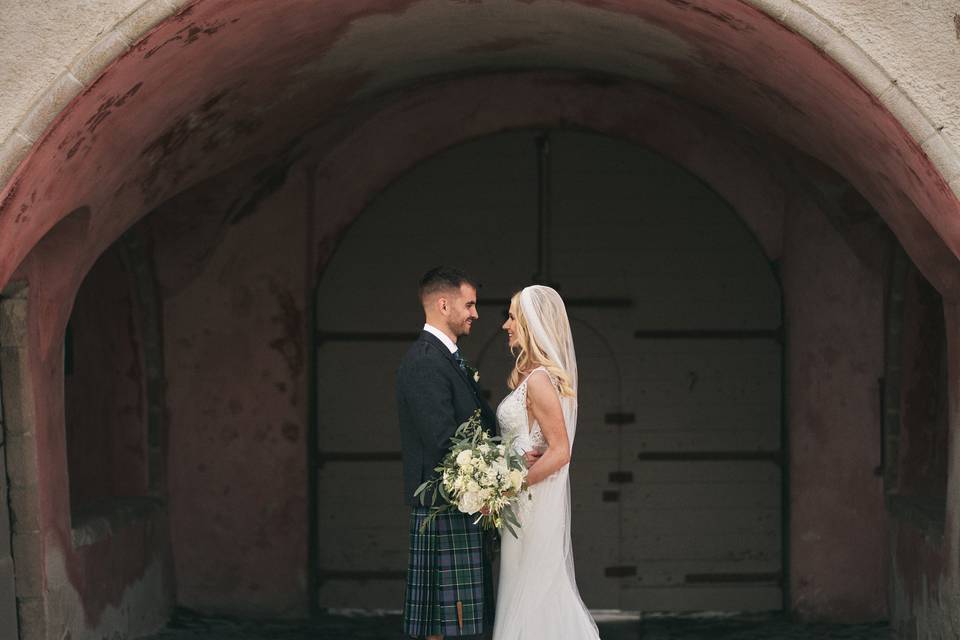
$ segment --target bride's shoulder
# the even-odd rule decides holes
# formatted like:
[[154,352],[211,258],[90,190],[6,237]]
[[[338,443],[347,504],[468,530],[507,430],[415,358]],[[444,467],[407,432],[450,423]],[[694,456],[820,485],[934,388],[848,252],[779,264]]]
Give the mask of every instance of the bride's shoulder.
[[528,389],[526,394],[533,398],[551,396],[556,396],[557,390],[556,388],[557,382],[553,375],[544,367],[536,367],[527,377],[526,380]]

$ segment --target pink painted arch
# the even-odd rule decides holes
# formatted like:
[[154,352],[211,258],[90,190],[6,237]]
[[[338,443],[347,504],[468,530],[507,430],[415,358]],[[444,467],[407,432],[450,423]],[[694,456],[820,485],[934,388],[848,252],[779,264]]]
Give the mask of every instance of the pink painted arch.
[[[84,242],[96,254],[137,219],[173,195],[243,160],[269,159],[298,135],[378,94],[441,76],[465,77],[479,71],[543,68],[578,70],[597,77],[623,76],[708,108],[765,138],[783,141],[836,169],[871,201],[929,277],[947,297],[956,297],[956,256],[960,249],[960,203],[932,162],[891,113],[838,64],[804,38],[747,3],[698,0],[653,3],[634,0],[578,0],[574,2],[447,3],[424,0],[333,0],[321,4],[307,0],[197,0],[143,37],[58,115],[0,194],[0,285],[7,283],[39,240],[70,212],[86,206],[91,214]],[[466,21],[475,27],[468,31],[457,28]]]

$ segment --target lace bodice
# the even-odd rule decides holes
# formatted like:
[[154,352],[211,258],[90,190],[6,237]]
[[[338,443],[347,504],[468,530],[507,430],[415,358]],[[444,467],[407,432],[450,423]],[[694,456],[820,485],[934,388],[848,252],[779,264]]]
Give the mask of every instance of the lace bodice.
[[533,449],[546,450],[547,444],[539,425],[535,422],[529,425],[529,417],[527,407],[527,383],[532,375],[539,370],[547,371],[544,367],[538,367],[525,378],[518,385],[498,406],[496,413],[501,435],[505,443],[515,436],[514,449],[521,454]]

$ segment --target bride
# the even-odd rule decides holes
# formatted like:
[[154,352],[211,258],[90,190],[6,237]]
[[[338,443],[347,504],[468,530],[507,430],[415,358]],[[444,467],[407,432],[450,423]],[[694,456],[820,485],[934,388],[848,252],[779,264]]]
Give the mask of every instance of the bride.
[[528,472],[529,491],[522,495],[517,510],[521,526],[517,538],[507,534],[502,537],[499,584],[493,640],[590,640],[599,638],[597,626],[580,597],[576,584],[570,537],[571,512],[568,467],[575,433],[577,413],[577,366],[570,327],[564,304],[558,293],[550,287],[536,285],[525,288],[512,297],[508,318],[502,328],[507,332],[511,352],[516,354],[516,363],[508,381],[512,391],[497,408],[497,417],[505,442],[515,436],[514,446],[533,461]]

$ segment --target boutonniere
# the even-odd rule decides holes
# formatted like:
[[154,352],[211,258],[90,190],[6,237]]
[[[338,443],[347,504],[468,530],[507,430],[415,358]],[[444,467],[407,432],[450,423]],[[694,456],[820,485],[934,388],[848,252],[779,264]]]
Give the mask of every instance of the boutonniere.
[[475,383],[479,383],[480,378],[480,374],[478,370],[468,365],[464,365],[469,375],[471,376]]

